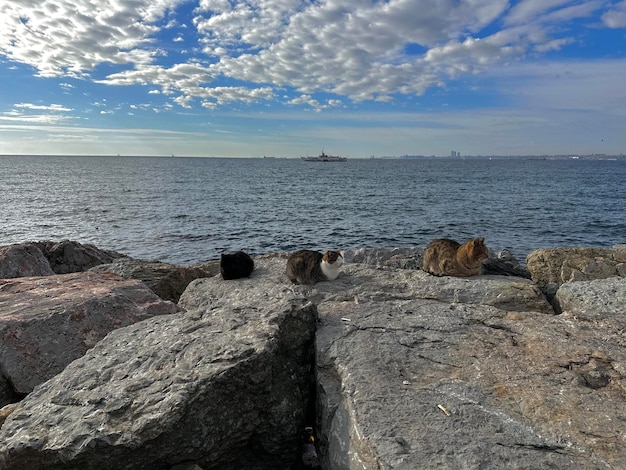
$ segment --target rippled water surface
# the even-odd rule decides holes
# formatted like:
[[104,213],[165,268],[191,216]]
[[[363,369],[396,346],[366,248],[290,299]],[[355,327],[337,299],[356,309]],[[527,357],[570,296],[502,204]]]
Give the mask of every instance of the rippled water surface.
[[334,248],[424,246],[434,238],[447,237],[462,240],[483,235],[490,249],[510,249],[521,262],[535,248],[561,246],[609,246],[626,242],[626,161],[499,159],[350,160],[346,163],[311,163],[293,159],[248,159],[93,157],[0,157],[0,245],[27,241],[70,239],[122,252],[134,257],[189,264],[219,257],[219,252],[243,249],[253,254],[309,248],[323,250]]

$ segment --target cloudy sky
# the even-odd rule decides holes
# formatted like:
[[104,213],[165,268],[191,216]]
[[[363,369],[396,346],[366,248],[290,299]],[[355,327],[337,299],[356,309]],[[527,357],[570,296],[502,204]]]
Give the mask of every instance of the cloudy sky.
[[394,155],[449,155],[452,149],[468,155],[508,155],[626,153],[626,0],[308,0],[3,0],[0,4],[0,154],[115,154],[225,156],[298,156],[325,152],[355,157]]

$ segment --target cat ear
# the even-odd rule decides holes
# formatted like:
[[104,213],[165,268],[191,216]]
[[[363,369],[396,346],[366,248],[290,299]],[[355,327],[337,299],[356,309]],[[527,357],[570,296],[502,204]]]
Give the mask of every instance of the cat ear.
[[484,245],[485,239],[486,238],[482,237],[477,239],[478,243],[478,244],[483,245]]

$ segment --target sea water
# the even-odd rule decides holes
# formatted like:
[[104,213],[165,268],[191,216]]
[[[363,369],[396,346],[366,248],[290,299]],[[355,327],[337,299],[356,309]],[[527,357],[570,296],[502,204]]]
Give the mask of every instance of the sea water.
[[0,161],[0,245],[30,241],[67,239],[121,252],[136,258],[154,259],[177,264],[190,264],[218,258],[220,253],[242,249],[254,255],[307,248],[321,250],[366,247],[426,246],[432,239],[446,237],[460,241],[479,236],[495,251],[507,249],[523,262],[528,253],[542,247],[571,246],[609,247],[626,241],[626,159],[610,160],[505,158],[431,159],[350,159],[344,163],[316,163],[293,159],[261,159],[39,156],[1,156]]

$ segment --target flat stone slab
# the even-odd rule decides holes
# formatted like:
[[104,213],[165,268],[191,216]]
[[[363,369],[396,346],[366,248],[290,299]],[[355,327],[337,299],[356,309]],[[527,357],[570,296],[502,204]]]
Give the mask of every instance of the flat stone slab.
[[571,318],[530,312],[506,312],[492,307],[419,300],[366,301],[329,301],[319,304],[319,327],[316,335],[318,398],[318,432],[324,468],[404,469],[429,468],[573,468],[581,469],[623,468],[626,463],[625,429],[626,415],[626,351],[621,324],[589,325]]
[[[344,265],[338,278],[330,282],[321,282],[311,286],[294,286],[308,298],[317,303],[326,300],[394,300],[429,299],[447,303],[452,302],[494,306],[507,311],[532,311],[553,314],[554,310],[538,287],[530,280],[519,277],[490,275],[465,278],[433,276],[421,270],[411,269],[398,269],[356,263]],[[265,270],[269,272],[276,283],[284,283],[288,282],[284,273],[286,260],[283,256],[262,260],[265,264]]]

